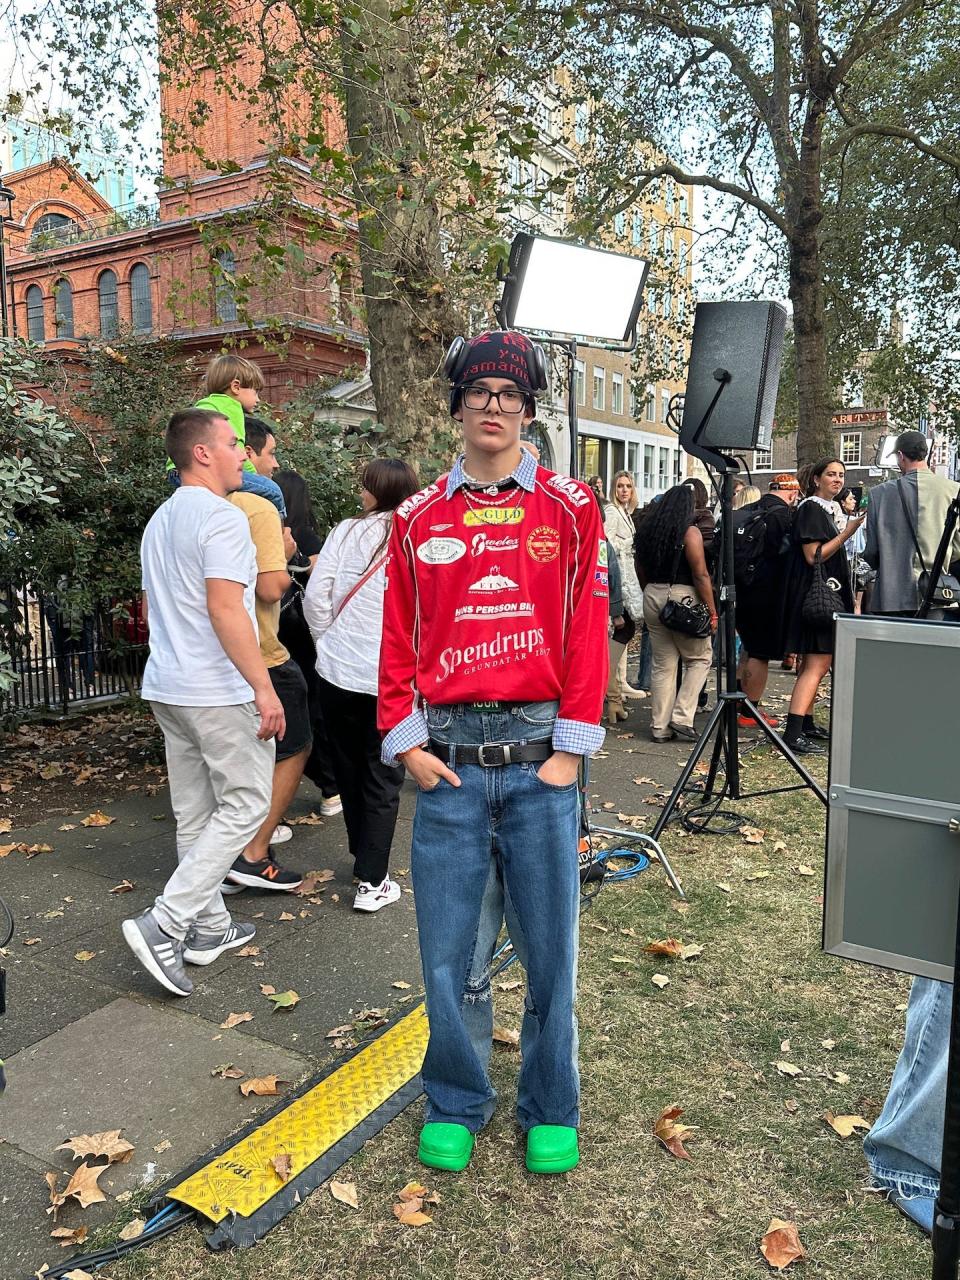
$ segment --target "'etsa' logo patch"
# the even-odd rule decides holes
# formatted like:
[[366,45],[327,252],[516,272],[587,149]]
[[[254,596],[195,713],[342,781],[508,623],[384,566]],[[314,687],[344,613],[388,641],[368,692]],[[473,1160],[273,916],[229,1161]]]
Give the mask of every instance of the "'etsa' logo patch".
[[416,553],[418,559],[425,564],[436,565],[443,565],[452,563],[464,556],[466,549],[466,544],[458,538],[442,537],[432,537],[419,546]]

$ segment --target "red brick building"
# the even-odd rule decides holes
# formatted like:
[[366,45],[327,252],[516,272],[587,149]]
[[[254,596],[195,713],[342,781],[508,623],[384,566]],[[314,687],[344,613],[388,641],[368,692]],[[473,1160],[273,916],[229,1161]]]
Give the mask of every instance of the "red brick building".
[[[68,162],[58,158],[3,177],[15,194],[14,221],[6,225],[11,329],[80,362],[88,341],[110,340],[123,331],[177,338],[190,353],[202,354],[230,346],[255,360],[265,372],[267,400],[279,403],[320,376],[365,364],[364,336],[355,293],[355,223],[349,202],[333,200],[310,176],[307,165],[293,157],[269,164],[279,141],[248,105],[218,91],[213,71],[205,69],[190,83],[163,87],[161,102],[167,133],[178,134],[176,150],[165,140],[163,184],[159,204],[115,210]],[[196,101],[206,103],[201,125],[191,126]],[[342,128],[331,106],[328,127],[336,139]],[[261,231],[265,210],[274,231],[266,243]],[[226,174],[210,167],[227,161],[237,169]],[[282,245],[287,256],[278,259],[272,245]]]

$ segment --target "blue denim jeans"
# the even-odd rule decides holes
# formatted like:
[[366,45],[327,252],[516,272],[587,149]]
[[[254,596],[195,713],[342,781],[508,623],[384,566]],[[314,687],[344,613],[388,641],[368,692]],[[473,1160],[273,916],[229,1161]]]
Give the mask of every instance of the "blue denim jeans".
[[951,984],[924,978],[914,979],[907,1011],[904,1042],[881,1113],[864,1142],[864,1149],[874,1181],[887,1189],[900,1208],[928,1231],[932,1230],[933,1209],[939,1186],[945,1107],[947,1063],[953,988]]
[[[576,1126],[580,1118],[575,1002],[579,909],[577,850],[579,797],[577,781],[565,787],[550,786],[537,777],[538,762],[502,766],[458,765],[459,789],[442,780],[432,791],[418,793],[411,862],[430,1034],[422,1071],[427,1120],[462,1124],[476,1133],[492,1116],[496,1095],[487,1074],[493,1021],[489,968],[504,912],[516,951],[527,972],[527,993],[521,1040],[522,1057],[516,1110],[522,1130],[541,1124]],[[426,709],[431,738],[443,744],[550,741],[558,706],[553,702],[526,704],[506,710],[479,710],[467,705]]]
[[652,661],[653,654],[651,641],[649,632],[644,624],[642,634],[637,681],[638,688],[649,692],[651,687]]

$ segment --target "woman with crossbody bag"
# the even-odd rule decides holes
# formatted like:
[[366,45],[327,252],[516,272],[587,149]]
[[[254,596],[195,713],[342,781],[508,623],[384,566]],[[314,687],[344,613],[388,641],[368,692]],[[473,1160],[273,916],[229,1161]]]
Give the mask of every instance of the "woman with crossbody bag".
[[316,644],[320,699],[358,884],[353,908],[372,913],[399,899],[401,890],[388,876],[389,858],[404,771],[381,763],[381,737],[377,728],[377,693],[386,560],[394,510],[420,487],[414,470],[398,459],[375,459],[365,466],[361,480],[362,516],[340,522],[329,534],[311,574],[303,600],[303,613]]

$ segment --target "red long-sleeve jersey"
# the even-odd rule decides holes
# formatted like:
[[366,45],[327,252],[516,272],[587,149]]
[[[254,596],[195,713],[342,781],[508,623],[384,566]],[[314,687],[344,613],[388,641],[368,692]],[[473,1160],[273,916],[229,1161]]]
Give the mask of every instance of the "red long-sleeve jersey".
[[598,504],[585,485],[538,466],[526,466],[526,454],[517,490],[493,497],[462,488],[460,467],[405,501],[395,512],[387,566],[379,681],[378,723],[384,735],[384,760],[428,740],[422,706],[487,701],[513,702],[560,701],[553,741],[556,750],[592,753],[604,740],[599,724],[608,676],[608,600],[607,551]]

